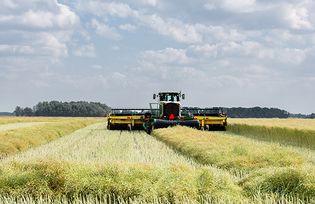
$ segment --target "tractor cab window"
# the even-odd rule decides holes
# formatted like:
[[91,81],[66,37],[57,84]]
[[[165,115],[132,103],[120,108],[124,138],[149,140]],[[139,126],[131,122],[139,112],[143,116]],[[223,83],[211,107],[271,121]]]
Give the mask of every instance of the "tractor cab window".
[[161,94],[160,97],[160,101],[175,102],[181,101],[180,100],[179,95],[177,94]]

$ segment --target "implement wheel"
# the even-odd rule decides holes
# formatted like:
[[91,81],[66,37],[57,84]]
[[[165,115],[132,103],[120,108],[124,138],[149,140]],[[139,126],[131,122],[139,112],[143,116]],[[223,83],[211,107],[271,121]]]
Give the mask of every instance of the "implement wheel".
[[144,128],[146,132],[146,133],[150,135],[152,133],[153,127],[151,122],[147,121],[145,124]]

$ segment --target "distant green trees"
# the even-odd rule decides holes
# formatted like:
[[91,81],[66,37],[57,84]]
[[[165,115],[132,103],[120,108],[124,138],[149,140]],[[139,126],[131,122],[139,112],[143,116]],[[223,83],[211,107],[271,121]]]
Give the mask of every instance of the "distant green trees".
[[[105,116],[110,112],[111,108],[105,104],[97,102],[87,102],[83,101],[73,102],[66,102],[52,101],[48,102],[46,101],[44,102],[40,102],[32,108],[27,107],[25,108],[18,106],[15,108],[14,115],[19,116],[60,116],[83,117],[94,117]],[[223,108],[224,112],[228,113],[228,117],[237,118],[287,118],[291,117],[296,118],[315,118],[315,112],[309,115],[299,114],[291,114],[287,111],[276,108],[266,108],[256,107],[250,108],[236,107],[231,108]],[[190,108],[199,109],[198,107],[182,107],[185,108]]]
[[27,108],[22,108],[18,106],[16,108],[14,112],[15,116],[60,116],[83,117],[94,117],[105,116],[108,112],[109,114],[110,109],[111,108],[106,105],[98,102],[87,102],[83,101],[75,102],[66,102],[52,101],[48,102],[44,101],[46,102],[40,102],[32,108],[26,107]]
[[[224,111],[223,112],[227,113],[228,117],[235,118],[287,118],[291,116],[289,112],[276,108],[268,108],[254,107],[250,108],[236,107],[230,108],[216,107],[216,109],[221,109]],[[197,110],[201,108],[197,107],[183,107],[183,109],[187,108],[188,109],[193,109]]]
[[32,109],[28,107],[24,108],[22,108],[19,106],[18,105],[15,109],[15,111],[13,113],[17,116],[33,116],[34,114]]
[[226,108],[226,111],[229,117],[238,118],[286,118],[290,117],[290,113],[284,110],[283,110],[276,108],[263,108],[259,107],[247,108],[238,107],[234,107],[232,108]]

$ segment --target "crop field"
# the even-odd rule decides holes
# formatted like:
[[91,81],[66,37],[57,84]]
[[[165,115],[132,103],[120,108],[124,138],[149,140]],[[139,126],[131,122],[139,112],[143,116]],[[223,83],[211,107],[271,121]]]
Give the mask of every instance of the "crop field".
[[[151,136],[141,131],[107,131],[104,118],[35,118],[25,118],[19,121],[15,118],[6,118],[8,122],[0,124],[0,152],[2,156],[0,160],[0,203],[153,203],[313,203],[315,199],[315,152],[312,148],[315,144],[313,128],[308,126],[315,123],[311,120],[300,120],[260,119],[261,123],[249,120],[235,119],[231,120],[227,132],[213,132],[201,131],[185,127],[177,127],[154,130]],[[302,139],[291,139],[301,137],[300,132],[307,132]],[[241,129],[249,126],[250,132]],[[301,142],[305,139],[308,141],[307,145]],[[266,132],[273,132],[266,135],[260,135]],[[279,138],[279,142],[270,138]]]
[[289,145],[294,146],[305,148],[315,149],[315,119],[229,119],[229,124],[228,128],[229,132],[255,139],[263,141],[273,142],[285,145]]

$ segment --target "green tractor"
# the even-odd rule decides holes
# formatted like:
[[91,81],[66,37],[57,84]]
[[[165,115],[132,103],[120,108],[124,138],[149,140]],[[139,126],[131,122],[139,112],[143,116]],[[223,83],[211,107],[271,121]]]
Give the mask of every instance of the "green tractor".
[[[145,122],[142,124],[145,130],[149,135],[153,129],[165,128],[178,125],[191,127],[194,128],[200,128],[200,121],[192,116],[194,115],[182,115],[181,106],[181,102],[180,104],[181,99],[185,100],[185,95],[180,92],[162,92],[153,95],[153,99],[157,99],[159,103],[151,103],[150,105],[151,111],[145,113],[144,118]],[[151,107],[154,105],[158,106],[155,108]]]

